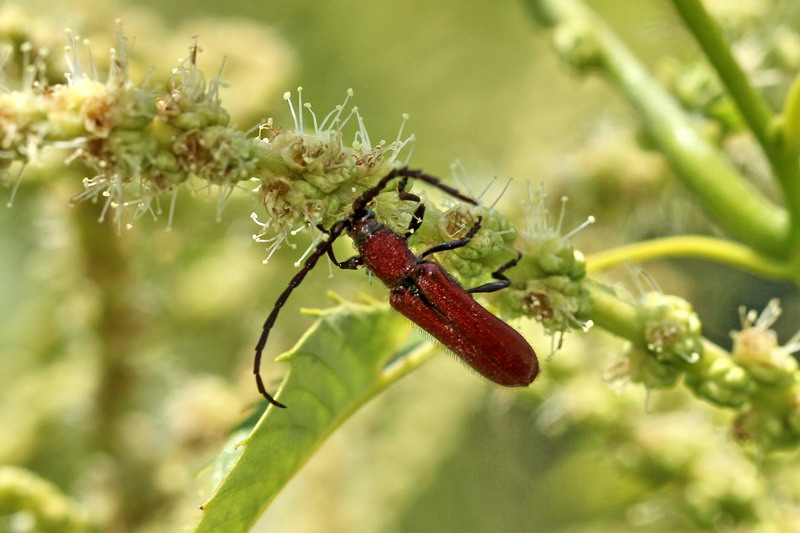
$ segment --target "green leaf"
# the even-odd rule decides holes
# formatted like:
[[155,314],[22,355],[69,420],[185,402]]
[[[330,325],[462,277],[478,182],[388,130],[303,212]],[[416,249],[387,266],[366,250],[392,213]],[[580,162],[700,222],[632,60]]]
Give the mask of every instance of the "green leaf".
[[[408,336],[411,330],[409,321],[386,305],[342,303],[330,310],[305,312],[320,317],[292,350],[279,357],[278,361],[291,361],[291,369],[277,393],[277,399],[288,406],[286,410],[269,406],[248,437],[237,445],[235,441],[229,442],[215,467],[229,468],[215,492],[203,506],[203,515],[193,530],[197,533],[224,531],[228,533],[246,532],[289,480],[333,431],[368,400],[427,359],[434,351],[434,345],[419,335]],[[231,448],[235,448],[239,456],[232,460]]]

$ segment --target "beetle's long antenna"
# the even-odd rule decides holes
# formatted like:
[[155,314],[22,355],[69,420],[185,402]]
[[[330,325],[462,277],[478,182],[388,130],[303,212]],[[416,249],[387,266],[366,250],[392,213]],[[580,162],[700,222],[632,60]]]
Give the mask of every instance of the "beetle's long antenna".
[[277,299],[271,312],[266,320],[260,337],[255,349],[254,370],[258,390],[269,402],[277,407],[284,408],[287,407],[278,401],[266,391],[260,372],[260,367],[263,350],[265,346],[270,332],[276,320],[280,310],[286,302],[292,292],[303,280],[308,273],[316,264],[319,259],[328,252],[334,242],[349,225],[349,220],[343,220],[334,224],[329,231],[328,239],[318,244],[311,255],[306,259],[303,267],[292,279],[287,287]]
[[408,177],[422,181],[438,188],[448,194],[463,201],[473,205],[478,205],[477,201],[469,197],[464,195],[457,190],[443,183],[436,177],[426,174],[419,170],[412,170],[405,167],[394,169],[380,180],[375,186],[363,192],[353,203],[352,210],[354,212],[362,210],[379,194],[383,191],[391,180],[400,177]]

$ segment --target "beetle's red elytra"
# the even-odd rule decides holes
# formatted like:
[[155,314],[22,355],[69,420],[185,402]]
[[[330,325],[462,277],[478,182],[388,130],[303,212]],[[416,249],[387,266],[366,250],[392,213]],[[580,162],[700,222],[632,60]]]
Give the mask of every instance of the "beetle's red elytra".
[[531,346],[517,331],[485,309],[438,265],[433,263],[421,263],[412,274],[414,284],[411,288],[403,286],[391,290],[390,305],[419,325],[483,376],[498,384],[505,386],[528,386],[535,378],[539,370],[537,358]]
[[[333,224],[329,230],[322,229],[329,237],[316,247],[279,297],[265,323],[255,352],[254,371],[259,392],[272,404],[278,407],[286,407],[266,391],[260,372],[260,362],[270,331],[289,296],[323,255],[327,254],[335,265],[343,269],[354,269],[365,266],[390,289],[390,305],[403,314],[453,352],[484,377],[502,386],[528,386],[540,371],[536,354],[526,340],[514,329],[485,309],[472,297],[472,293],[497,291],[510,285],[510,280],[502,273],[517,264],[521,254],[492,274],[495,281],[467,290],[461,287],[440,265],[424,259],[429,255],[465,246],[480,229],[480,216],[464,238],[439,244],[418,256],[409,249],[406,240],[422,223],[426,205],[419,203],[405,236],[398,235],[379,222],[367,206],[393,179],[402,178],[397,190],[402,200],[420,201],[419,197],[404,190],[409,178],[420,180],[470,204],[477,205],[475,200],[442,183],[439,179],[416,170],[402,168],[392,170],[373,187],[365,191],[354,201],[348,217]],[[332,244],[345,230],[353,239],[359,254],[345,261],[337,261],[332,250]]]

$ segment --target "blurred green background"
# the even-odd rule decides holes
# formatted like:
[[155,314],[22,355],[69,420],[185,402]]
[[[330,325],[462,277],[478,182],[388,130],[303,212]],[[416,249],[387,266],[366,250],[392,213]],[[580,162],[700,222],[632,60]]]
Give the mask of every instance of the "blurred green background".
[[[298,234],[296,249],[285,247],[264,266],[264,247],[252,241],[251,200],[234,197],[217,222],[213,195],[182,193],[170,233],[164,219],[143,218],[118,237],[110,224],[97,224],[98,205],[68,206],[69,198],[82,190],[83,168],[63,168],[63,153],[49,156],[41,168],[28,168],[13,207],[0,212],[0,465],[20,465],[50,481],[83,509],[100,531],[175,531],[191,522],[214,479],[204,470],[234,427],[259,407],[249,370],[253,345],[266,314],[296,269],[292,264],[309,242]],[[576,239],[585,254],[641,238],[709,229],[658,157],[638,148],[634,116],[614,91],[598,78],[578,80],[553,56],[546,32],[535,25],[520,1],[245,1],[25,2],[0,6],[3,39],[13,41],[21,35],[48,46],[59,61],[65,26],[90,39],[99,67],[113,42],[114,20],[120,17],[133,44],[134,79],[155,67],[154,79],[163,81],[199,33],[201,67],[210,79],[227,55],[223,101],[243,130],[271,115],[279,126],[292,124],[282,93],[300,86],[319,115],[341,102],[350,87],[373,139],[396,137],[403,112],[411,115],[405,131],[417,135],[411,165],[447,178],[455,160],[467,171],[463,184],[477,192],[499,177],[484,199],[492,203],[508,177],[515,177],[498,206],[520,222],[528,182],[543,183],[557,214],[561,194],[568,194],[567,228],[594,214],[599,222]],[[785,507],[768,505],[767,480],[793,498],[798,481],[785,456],[761,461],[759,473],[726,434],[727,414],[691,402],[680,393],[647,393],[637,384],[616,392],[604,379],[623,346],[600,332],[570,335],[531,390],[510,392],[487,384],[447,356],[440,356],[361,411],[326,443],[253,530],[263,532],[503,532],[746,531],[789,518]],[[777,326],[783,340],[796,330],[798,305],[795,289],[696,261],[672,261],[647,266],[663,290],[694,301],[709,338],[729,347],[728,331],[738,325],[737,305],[760,308],[771,298],[780,296],[788,318]],[[590,2],[655,71],[666,48],[677,58],[693,62],[699,55],[666,2]],[[291,346],[311,322],[298,309],[327,306],[326,289],[355,299],[360,292],[385,299],[386,291],[360,273],[336,272],[332,281],[323,266],[291,298],[269,343],[270,357]],[[0,531],[33,531],[23,512],[0,519]],[[551,344],[534,323],[519,325],[544,356]],[[785,4],[762,2],[759,14],[777,19]],[[632,287],[629,271],[604,281]],[[282,368],[270,363],[266,371],[276,385]]]

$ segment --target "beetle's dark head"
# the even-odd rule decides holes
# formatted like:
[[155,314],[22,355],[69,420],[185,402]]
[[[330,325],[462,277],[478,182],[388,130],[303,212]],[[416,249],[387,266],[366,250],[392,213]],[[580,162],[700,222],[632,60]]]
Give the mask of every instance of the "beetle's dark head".
[[349,220],[348,234],[355,242],[357,246],[363,243],[383,225],[375,219],[375,214],[372,210],[364,208],[353,212]]

